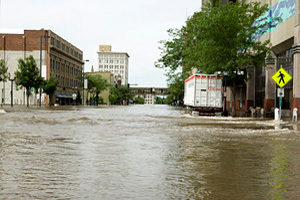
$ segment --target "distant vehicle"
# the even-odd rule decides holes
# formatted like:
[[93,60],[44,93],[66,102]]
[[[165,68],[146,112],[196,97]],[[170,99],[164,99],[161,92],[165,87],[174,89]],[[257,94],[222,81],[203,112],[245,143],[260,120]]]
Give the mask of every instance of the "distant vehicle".
[[222,77],[218,77],[217,75],[207,74],[196,74],[185,80],[184,101],[184,105],[190,108],[191,111],[196,111],[197,115],[211,115],[221,115],[223,106],[222,101]]

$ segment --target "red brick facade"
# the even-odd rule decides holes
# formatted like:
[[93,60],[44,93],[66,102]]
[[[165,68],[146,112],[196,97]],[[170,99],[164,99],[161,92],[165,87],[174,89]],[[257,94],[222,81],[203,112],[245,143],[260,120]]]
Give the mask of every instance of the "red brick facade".
[[[42,48],[43,52],[42,55],[43,65],[47,64],[46,65],[46,78],[48,79],[52,73],[59,81],[56,97],[60,104],[70,104],[72,101],[72,94],[76,88],[79,89],[79,82],[77,78],[82,75],[82,61],[83,55],[82,51],[73,45],[50,30],[40,29],[42,30],[24,30],[24,34],[12,34],[0,33],[0,46],[4,56],[4,59],[9,59],[9,53],[14,52],[14,54],[19,51],[21,52],[16,54],[21,58],[25,58],[35,51],[35,59],[40,61],[40,54],[41,36],[48,36],[48,38],[42,37]],[[40,66],[40,63],[37,63],[37,66]]]

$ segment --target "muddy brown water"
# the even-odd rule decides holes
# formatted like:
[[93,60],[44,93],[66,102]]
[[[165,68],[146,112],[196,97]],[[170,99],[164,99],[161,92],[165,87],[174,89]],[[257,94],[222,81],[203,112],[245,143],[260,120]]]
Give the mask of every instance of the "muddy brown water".
[[63,107],[52,109],[28,109],[22,108],[9,110],[6,114],[0,114],[0,199],[208,199],[217,200],[300,199],[300,139],[299,124],[288,123],[281,127],[274,127],[274,120],[244,118],[206,117],[193,118],[186,114],[183,109],[166,106],[143,106],[89,107]]

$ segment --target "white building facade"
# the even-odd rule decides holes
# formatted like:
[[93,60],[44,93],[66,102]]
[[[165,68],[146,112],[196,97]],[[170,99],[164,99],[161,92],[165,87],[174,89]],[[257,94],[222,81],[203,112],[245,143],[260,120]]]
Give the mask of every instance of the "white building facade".
[[113,74],[114,78],[114,83],[118,83],[122,85],[127,85],[128,83],[128,75],[129,61],[129,57],[128,53],[124,52],[115,52],[111,51],[111,46],[109,45],[99,45],[98,60],[98,71],[101,72],[110,72]]

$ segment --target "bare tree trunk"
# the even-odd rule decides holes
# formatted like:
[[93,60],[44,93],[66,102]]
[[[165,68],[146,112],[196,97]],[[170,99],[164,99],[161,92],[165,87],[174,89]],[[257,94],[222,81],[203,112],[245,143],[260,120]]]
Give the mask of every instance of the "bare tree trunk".
[[233,99],[232,114],[231,114],[234,118],[236,115],[236,85],[235,81],[233,81],[232,90]]
[[49,105],[51,108],[52,104],[52,94],[49,94]]
[[30,93],[26,88],[26,92],[27,102],[27,107],[29,107],[29,97]]

